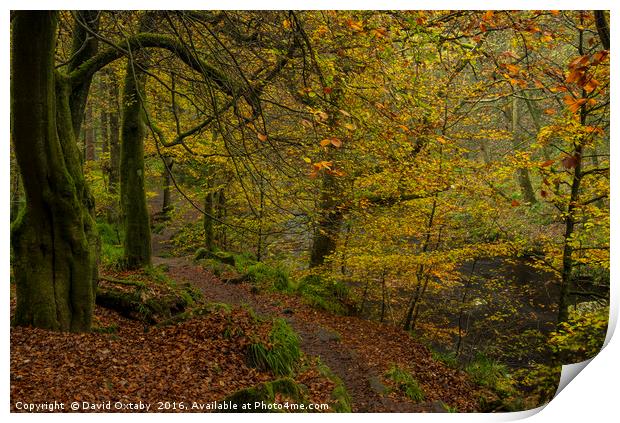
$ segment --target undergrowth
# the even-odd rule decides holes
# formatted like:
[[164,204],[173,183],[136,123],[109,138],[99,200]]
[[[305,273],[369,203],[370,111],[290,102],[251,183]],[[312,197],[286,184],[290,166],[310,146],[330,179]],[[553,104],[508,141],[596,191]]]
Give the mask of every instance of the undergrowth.
[[248,357],[251,365],[262,370],[270,371],[277,376],[288,376],[293,374],[297,366],[301,356],[299,335],[282,319],[275,319],[267,343],[260,342],[256,342],[250,345],[248,351]]
[[394,363],[386,373],[386,377],[393,382],[397,390],[401,392],[410,399],[416,402],[424,400],[425,395],[417,380],[412,376],[410,372],[402,368],[395,364]]

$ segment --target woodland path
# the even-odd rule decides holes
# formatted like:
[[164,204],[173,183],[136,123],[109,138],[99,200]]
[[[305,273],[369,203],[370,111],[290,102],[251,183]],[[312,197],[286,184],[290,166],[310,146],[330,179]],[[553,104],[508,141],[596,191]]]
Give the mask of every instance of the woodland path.
[[[174,280],[192,285],[200,289],[207,300],[241,306],[247,305],[263,317],[280,317],[285,319],[301,337],[300,347],[307,356],[320,358],[344,383],[351,399],[353,412],[446,412],[441,402],[451,402],[461,411],[475,411],[477,402],[476,388],[469,383],[461,372],[449,368],[431,359],[429,351],[415,341],[403,331],[391,325],[379,323],[352,316],[339,316],[310,307],[297,296],[278,293],[257,293],[252,291],[249,283],[228,284],[201,266],[194,263],[192,256],[172,257],[170,240],[179,229],[178,224],[167,225],[159,234],[152,234],[153,265],[166,265],[170,277]],[[386,387],[381,376],[393,361],[407,364],[416,374],[425,389],[426,401],[417,404],[394,395],[385,394]],[[151,213],[161,210],[161,195],[150,200]],[[182,221],[192,221],[199,217],[195,210],[190,210],[182,216]],[[173,201],[180,202],[176,194],[173,190]]]
[[180,282],[187,282],[200,289],[207,300],[235,305],[248,305],[260,315],[266,317],[283,317],[301,337],[301,348],[307,356],[319,356],[344,383],[351,398],[353,412],[411,412],[430,411],[438,406],[435,404],[428,403],[418,404],[397,401],[380,394],[381,378],[377,371],[360,358],[358,353],[343,342],[349,334],[336,331],[324,323],[305,319],[306,315],[298,316],[297,310],[308,307],[295,298],[288,298],[284,304],[279,296],[272,294],[253,294],[247,284],[234,285],[225,283],[208,271],[193,263],[190,257],[156,257],[152,260],[154,265],[166,264],[171,278]]

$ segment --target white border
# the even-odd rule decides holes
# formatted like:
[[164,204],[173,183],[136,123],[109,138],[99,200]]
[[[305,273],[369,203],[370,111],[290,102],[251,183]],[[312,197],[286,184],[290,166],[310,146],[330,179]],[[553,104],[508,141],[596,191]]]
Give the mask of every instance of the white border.
[[[0,18],[3,33],[0,49],[2,80],[0,84],[0,125],[2,132],[0,163],[0,188],[4,201],[0,210],[0,222],[4,222],[0,230],[1,270],[5,277],[0,301],[6,306],[0,327],[4,336],[1,365],[3,402],[3,414],[9,414],[9,314],[8,309],[9,241],[9,19],[9,9],[39,9],[43,8],[66,9],[257,9],[426,9],[465,9],[469,10],[502,9],[603,9],[612,11],[610,23],[613,49],[618,47],[618,30],[615,19],[618,8],[613,1],[592,0],[585,2],[581,0],[515,0],[500,2],[437,0],[430,2],[417,1],[315,0],[308,2],[273,0],[254,2],[238,0],[228,0],[224,3],[211,1],[179,0],[172,2],[123,1],[115,0],[77,1],[73,0],[57,1],[8,0],[1,3]],[[606,347],[587,366],[550,404],[539,409],[519,413],[497,414],[385,414],[321,415],[320,419],[336,421],[353,419],[363,421],[374,421],[385,418],[395,421],[463,421],[467,422],[508,421],[529,417],[532,422],[555,421],[569,422],[576,421],[608,421],[610,417],[618,414],[614,409],[618,400],[616,387],[619,370],[620,349],[617,336],[611,337],[617,323],[619,298],[617,286],[617,265],[612,265],[612,298],[610,324]],[[618,154],[615,119],[618,100],[617,92],[612,91],[611,146],[611,155],[614,161],[611,173],[612,264],[618,262],[616,239],[618,227],[618,213],[616,209],[616,199],[618,195],[618,176],[614,165]],[[268,414],[245,417],[257,422],[316,419],[317,415],[290,415]],[[52,421],[82,420],[86,418],[101,421],[111,417],[106,415],[55,414],[43,417]],[[183,414],[181,418],[194,421],[214,420],[219,421],[233,417],[225,415],[205,415]],[[616,58],[612,53],[612,87],[615,87],[618,68]],[[168,421],[173,416],[152,414],[144,417],[152,421]],[[16,420],[30,419],[30,415],[11,413],[10,418]],[[135,415],[120,415],[114,417],[125,421],[143,417]]]

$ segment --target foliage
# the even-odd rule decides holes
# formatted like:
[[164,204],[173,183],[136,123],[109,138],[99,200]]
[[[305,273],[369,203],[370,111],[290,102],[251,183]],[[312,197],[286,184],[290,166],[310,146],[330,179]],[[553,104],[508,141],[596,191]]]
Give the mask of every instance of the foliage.
[[327,278],[317,274],[311,274],[305,276],[299,280],[297,287],[297,291],[308,304],[314,307],[334,313],[339,314],[347,314],[347,309],[345,303],[348,297],[349,293],[348,287],[343,283],[335,279],[328,277]]
[[109,268],[117,268],[121,267],[123,254],[122,243],[122,239],[123,235],[122,230],[118,225],[111,224],[100,218],[97,222],[97,226],[101,242],[101,254],[100,258],[103,266]]
[[260,287],[269,287],[274,289],[277,291],[285,291],[290,290],[290,283],[288,274],[283,269],[271,267],[261,262],[260,262],[247,266],[247,275],[250,281],[256,284]]
[[606,336],[609,316],[609,309],[605,306],[592,311],[582,312],[576,312],[568,322],[562,322],[556,331],[551,334],[549,341],[552,352],[557,356],[561,363],[566,364],[583,361],[594,357],[601,349]]

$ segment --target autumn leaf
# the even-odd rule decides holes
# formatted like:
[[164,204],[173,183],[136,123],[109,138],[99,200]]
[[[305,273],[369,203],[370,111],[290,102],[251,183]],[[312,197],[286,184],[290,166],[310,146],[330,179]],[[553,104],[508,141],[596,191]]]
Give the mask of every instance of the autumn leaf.
[[512,200],[511,205],[512,207],[516,207],[520,205],[521,204],[520,202],[516,200]]
[[340,139],[336,138],[332,138],[330,141],[333,146],[337,148],[340,148],[342,145],[342,141]]
[[492,21],[492,20],[494,16],[494,11],[492,10],[488,10],[483,14],[482,19],[483,21],[488,22]]
[[568,170],[569,169],[575,168],[579,162],[578,158],[574,156],[564,156],[561,161],[564,168]]
[[310,158],[308,157],[304,157],[303,159],[306,163],[310,164],[312,162]]
[[361,21],[355,21],[351,19],[349,19],[347,23],[348,26],[352,29],[357,32],[362,32],[364,31],[363,24]]
[[554,162],[554,160],[548,160],[544,162],[539,166],[543,167],[546,167],[551,166]]
[[257,137],[260,141],[264,142],[267,141],[268,138],[267,135],[264,134],[259,132],[258,134],[257,132]]
[[587,101],[588,100],[583,98],[577,99],[575,99],[569,95],[568,95],[563,98],[564,103],[568,106],[568,108],[572,113],[576,113],[582,105],[584,105]]
[[584,85],[583,84],[583,88],[588,94],[594,91],[600,84],[596,79],[592,78]]
[[604,61],[609,55],[609,51],[607,50],[603,50],[594,54],[591,59],[591,64],[593,65],[597,65]]
[[321,147],[326,147],[331,144],[331,140],[329,139],[324,139],[320,141],[320,143]]

